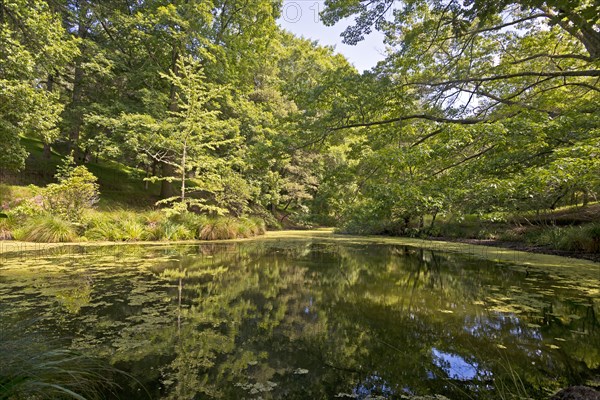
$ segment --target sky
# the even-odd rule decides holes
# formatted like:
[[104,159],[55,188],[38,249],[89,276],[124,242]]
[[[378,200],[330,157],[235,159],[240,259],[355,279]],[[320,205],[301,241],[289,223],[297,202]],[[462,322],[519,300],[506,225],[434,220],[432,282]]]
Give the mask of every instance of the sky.
[[352,23],[352,19],[340,21],[332,27],[327,27],[321,22],[318,14],[324,8],[324,2],[317,0],[284,0],[281,15],[278,21],[281,27],[299,36],[314,40],[318,40],[321,45],[333,45],[337,52],[343,54],[360,72],[372,68],[376,63],[384,58],[384,51],[383,36],[380,32],[374,31],[358,44],[353,46],[343,44],[340,35],[347,26]]

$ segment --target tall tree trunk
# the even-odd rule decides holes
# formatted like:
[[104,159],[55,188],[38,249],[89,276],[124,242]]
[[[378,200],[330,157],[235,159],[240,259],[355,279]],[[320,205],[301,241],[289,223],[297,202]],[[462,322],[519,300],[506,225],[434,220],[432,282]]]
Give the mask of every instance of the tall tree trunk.
[[[169,111],[174,112],[178,110],[177,93],[175,85],[171,84],[170,90],[169,105],[168,107]],[[161,198],[165,198],[172,197],[174,193],[174,190],[172,186],[172,183],[162,179],[161,184]],[[179,56],[178,46],[174,44],[172,51],[171,69],[174,74],[178,75],[178,70],[177,63]],[[174,168],[170,165],[165,163],[161,163],[161,169],[163,177],[169,177],[174,175]]]
[[432,218],[429,229],[433,229],[434,225],[438,212],[437,210],[433,212],[432,217]]
[[[169,182],[163,180],[161,186],[160,197],[164,199],[174,196],[174,192],[173,185]],[[175,171],[172,165],[163,162],[161,165],[161,173],[162,177],[170,177],[174,176]]]
[[[45,139],[43,145],[43,158],[46,159],[50,159],[51,157],[51,144],[49,140]],[[47,79],[47,83],[46,87],[47,91],[51,93],[53,90],[54,78],[52,74],[49,74]]]
[[[82,109],[83,89],[84,71],[82,66],[83,60],[83,54],[76,59],[73,83],[72,99],[70,107],[72,119],[69,131],[69,152],[72,153],[75,162],[79,163],[80,154],[79,145],[81,128],[83,120]],[[86,1],[80,1],[77,19],[78,28],[77,35],[82,40],[86,39],[88,29],[86,20],[89,9]],[[81,49],[82,54],[85,49]]]
[[69,132],[69,152],[72,153],[75,162],[79,163],[79,143],[81,127],[82,123],[81,106],[83,91],[82,83],[84,74],[83,68],[81,66],[81,60],[77,60],[76,64],[73,85],[71,108],[73,118],[71,122],[71,126]]
[[184,142],[184,143],[181,166],[181,198],[182,204],[185,200],[185,194],[186,186],[185,188],[186,178],[186,167],[187,145],[187,137]]

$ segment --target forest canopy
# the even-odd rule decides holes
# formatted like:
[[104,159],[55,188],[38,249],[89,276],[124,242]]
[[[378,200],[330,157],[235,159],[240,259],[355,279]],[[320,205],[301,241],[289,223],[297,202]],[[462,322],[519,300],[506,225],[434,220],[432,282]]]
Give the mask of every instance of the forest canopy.
[[361,74],[333,48],[293,36],[276,25],[282,3],[269,0],[105,1],[5,0],[0,3],[0,170],[23,171],[27,154],[22,138],[34,138],[42,142],[48,158],[56,148],[83,164],[94,158],[118,163],[142,171],[139,178],[161,183],[159,206],[180,203],[195,210],[240,216],[248,214],[270,215],[302,224],[336,225],[353,232],[407,232],[412,225],[422,229],[425,215],[434,223],[436,215],[459,215],[521,210],[546,210],[595,200],[600,187],[600,5],[593,1],[558,0],[552,1],[326,0],[322,18],[329,25],[351,16],[355,22],[342,33],[345,43],[355,44],[376,28],[384,33],[388,56],[371,70]]

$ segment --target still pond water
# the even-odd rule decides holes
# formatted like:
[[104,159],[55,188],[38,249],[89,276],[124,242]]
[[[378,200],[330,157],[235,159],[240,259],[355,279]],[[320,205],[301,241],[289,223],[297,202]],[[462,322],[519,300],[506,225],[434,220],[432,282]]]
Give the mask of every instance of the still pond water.
[[194,398],[267,399],[403,398],[407,395],[441,394],[451,399],[528,397],[541,398],[560,387],[596,379],[600,373],[600,298],[597,283],[539,268],[487,261],[463,255],[431,251],[397,245],[346,243],[316,238],[304,240],[262,240],[234,243],[175,246],[70,247],[35,253],[0,256],[0,314],[3,327],[24,326],[16,335],[37,337],[49,345],[74,349],[103,359],[130,375],[116,375],[120,387],[111,397],[125,399],[190,399]]

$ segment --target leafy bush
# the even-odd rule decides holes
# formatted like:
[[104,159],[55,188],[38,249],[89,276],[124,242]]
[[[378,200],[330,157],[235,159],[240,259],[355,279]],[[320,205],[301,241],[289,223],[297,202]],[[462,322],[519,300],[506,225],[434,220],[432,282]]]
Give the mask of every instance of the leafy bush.
[[40,215],[44,212],[43,207],[43,197],[40,195],[38,195],[33,197],[24,199],[20,199],[16,200],[10,205],[7,211],[7,215],[14,220],[23,222],[29,218]]
[[59,215],[71,221],[80,221],[84,210],[93,206],[99,199],[99,193],[97,179],[85,166],[79,166],[72,168],[63,167],[57,176],[59,183],[55,184],[49,184],[45,189],[43,194],[44,202],[44,208],[49,212],[53,214]]
[[50,215],[45,215],[33,218],[26,223],[22,228],[16,229],[13,233],[15,239],[25,241],[51,243],[62,242],[71,242],[76,240],[78,236],[76,226],[71,222],[56,216]]

